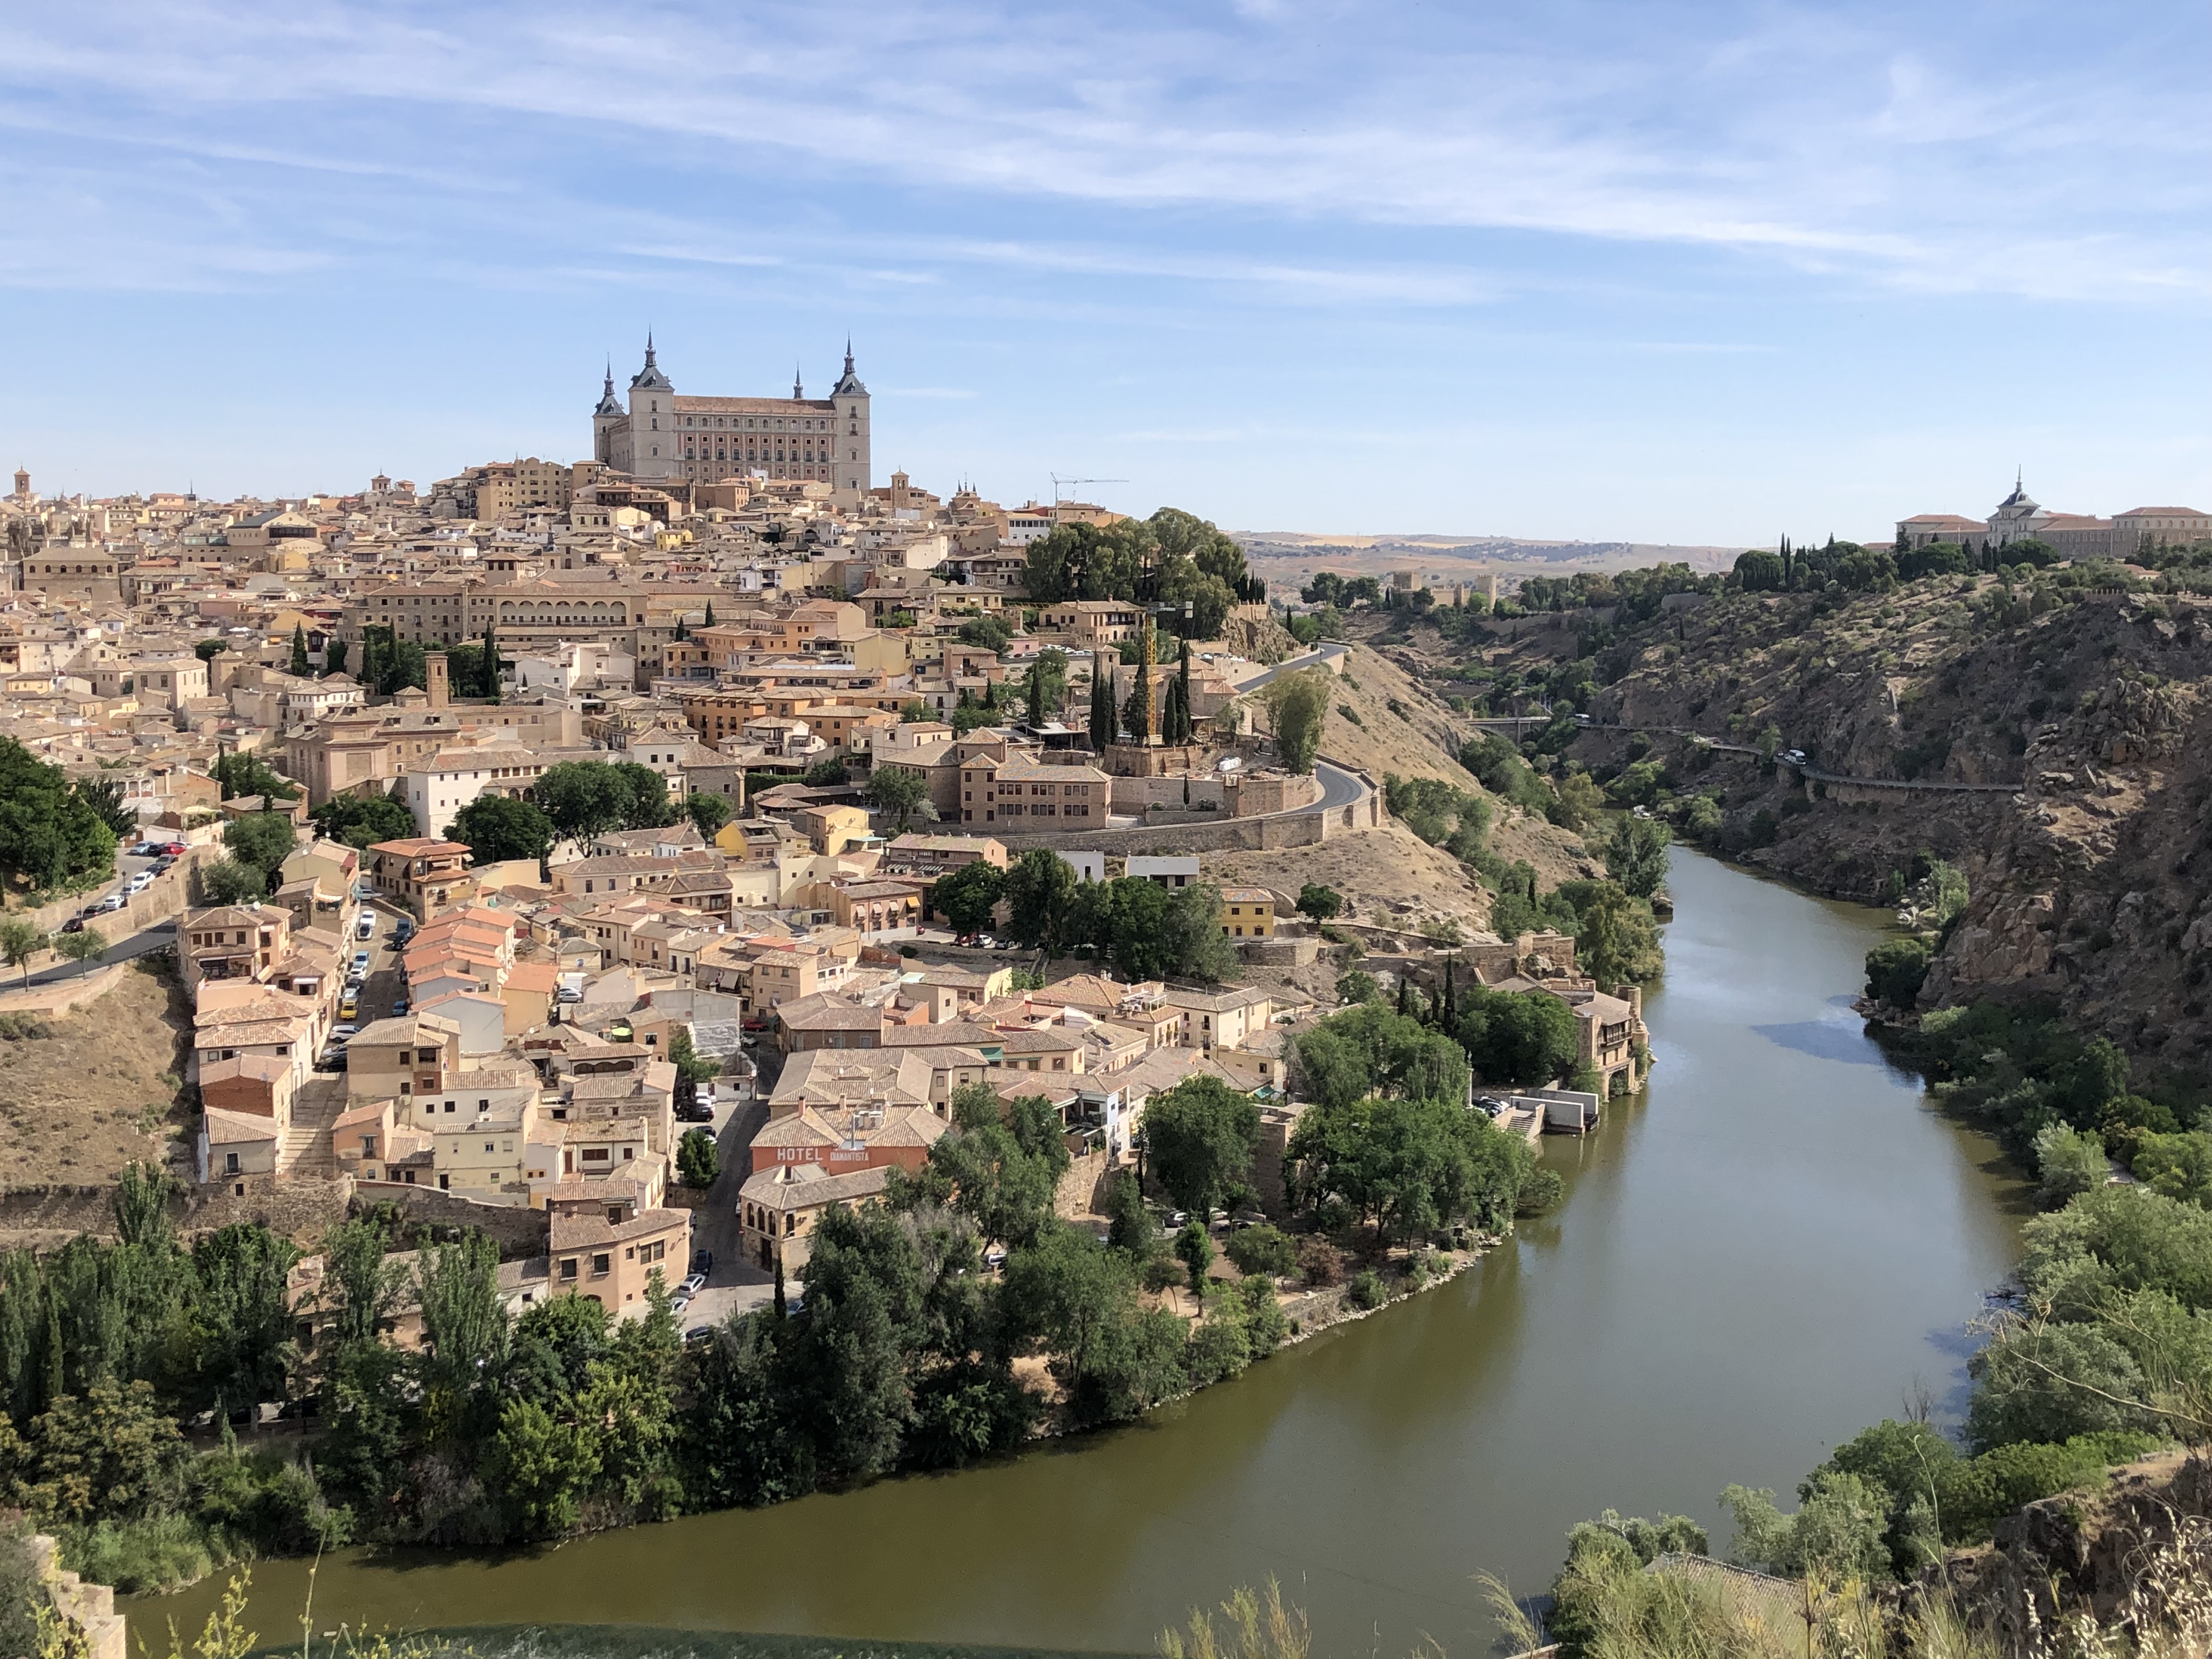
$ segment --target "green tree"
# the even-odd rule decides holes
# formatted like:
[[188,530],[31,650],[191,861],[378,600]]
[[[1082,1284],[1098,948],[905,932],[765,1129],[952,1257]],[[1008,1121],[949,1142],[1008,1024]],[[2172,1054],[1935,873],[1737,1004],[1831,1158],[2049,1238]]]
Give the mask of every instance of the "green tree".
[[0,957],[4,957],[7,965],[21,969],[23,983],[27,983],[27,964],[49,942],[49,935],[23,917],[17,915],[0,918]]
[[1242,1274],[1285,1277],[1297,1270],[1297,1251],[1295,1241],[1273,1225],[1260,1225],[1234,1232],[1227,1242],[1226,1253]]
[[308,648],[303,624],[296,623],[292,639],[289,671],[295,677],[306,678],[311,673]]
[[892,822],[894,834],[904,832],[911,821],[935,822],[939,814],[929,797],[929,781],[921,771],[901,766],[880,766],[872,770],[864,793],[871,805],[888,817]]
[[1079,883],[1073,867],[1048,848],[1036,848],[1025,851],[1008,870],[1003,891],[1009,906],[1009,931],[1024,948],[1043,948],[1051,955],[1060,955],[1070,940],[1066,932]]
[[221,638],[209,638],[197,642],[194,647],[195,654],[204,662],[211,662],[214,657],[222,653],[228,648],[227,641]]
[[119,839],[136,834],[137,821],[136,811],[125,805],[123,784],[113,777],[80,778],[72,787],[73,793]]
[[960,625],[957,634],[963,644],[1001,653],[1012,639],[1012,629],[1000,618],[987,616],[969,618]]
[[[2111,1169],[2102,1136],[2092,1132],[2076,1132],[2063,1123],[2050,1123],[2039,1132],[2033,1142],[2039,1179],[2039,1197],[2046,1207],[2061,1207],[2074,1197],[2105,1182]],[[2144,1159],[2139,1152],[2133,1168],[2140,1179],[2144,1174]],[[2153,1182],[2154,1190],[2162,1190]]]
[[1194,1296],[1202,1294],[1208,1269],[1215,1255],[1206,1224],[1199,1216],[1194,1216],[1177,1233],[1173,1244],[1174,1254],[1184,1265],[1188,1274],[1189,1288]]
[[328,639],[325,647],[324,678],[332,678],[345,672],[349,653],[347,642],[343,639],[334,637]]
[[112,868],[118,838],[93,803],[72,787],[60,767],[40,762],[13,738],[0,738],[0,874],[13,875],[35,888],[52,887]]
[[[1220,922],[1224,909],[1219,889],[1210,884],[1196,883],[1168,894],[1157,938],[1165,971],[1214,983],[1235,979],[1240,972],[1240,957]],[[1133,940],[1124,941],[1117,921],[1116,962],[1136,956]],[[1117,893],[1139,885],[1158,888],[1146,878],[1123,878],[1112,884]],[[1154,974],[1131,974],[1131,978],[1150,978]]]
[[690,819],[704,840],[711,843],[716,835],[732,816],[729,803],[723,797],[695,792],[687,795],[683,804],[683,811]]
[[1112,1176],[1107,1190],[1106,1212],[1109,1218],[1109,1245],[1141,1262],[1157,1252],[1156,1227],[1134,1175],[1123,1170]]
[[1348,1105],[1372,1093],[1455,1100],[1466,1099],[1469,1076],[1468,1057],[1451,1037],[1382,1004],[1370,1001],[1322,1019],[1295,1041],[1292,1051],[1297,1079],[1315,1101]]
[[192,1244],[191,1289],[184,1352],[189,1356],[185,1375],[178,1379],[180,1394],[189,1404],[214,1408],[284,1399],[294,1324],[288,1292],[288,1276],[300,1257],[296,1246],[259,1223],[235,1224],[204,1235]]
[[412,837],[416,832],[412,815],[402,803],[383,794],[335,794],[321,806],[311,809],[308,816],[322,836],[363,850],[381,842]]
[[486,1482],[503,1496],[513,1535],[527,1540],[559,1538],[574,1530],[580,1520],[582,1501],[600,1471],[598,1437],[586,1423],[562,1419],[535,1401],[512,1399],[506,1402],[485,1460]]
[[82,965],[103,957],[112,942],[96,929],[88,926],[76,932],[64,932],[54,936],[53,945],[56,954],[64,959]]
[[1286,769],[1296,775],[1312,773],[1331,697],[1333,678],[1323,669],[1308,669],[1278,674],[1261,690],[1261,702],[1268,712],[1279,753]]
[[636,803],[626,780],[608,765],[589,762],[567,762],[546,768],[531,788],[531,799],[552,823],[556,833],[562,842],[582,843],[624,826]]
[[1732,570],[1735,584],[1746,592],[1768,592],[1778,590],[1784,586],[1784,570],[1779,555],[1760,550],[1751,550],[1738,556]]
[[1372,1097],[1309,1109],[1294,1132],[1285,1162],[1297,1168],[1294,1200],[1302,1210],[1335,1202],[1375,1226],[1380,1243],[1423,1238],[1450,1222],[1472,1219],[1491,1231],[1504,1231],[1516,1211],[1522,1187],[1534,1169],[1534,1157],[1525,1142],[1504,1132],[1455,1099]]
[[186,1449],[173,1419],[159,1405],[151,1384],[142,1380],[126,1384],[95,1382],[81,1395],[62,1395],[25,1426],[16,1459],[14,1498],[44,1526],[83,1526],[106,1520],[131,1520],[165,1508],[180,1498]]
[[2017,1442],[2060,1443],[2075,1435],[2152,1427],[2155,1420],[2141,1404],[2147,1387],[2138,1363],[2115,1337],[2091,1326],[2067,1323],[2032,1324],[2023,1322],[2010,1326],[1971,1358],[1968,1369],[1974,1385],[1965,1427],[1966,1442],[1978,1452]]
[[256,866],[230,857],[198,866],[198,877],[203,902],[210,905],[231,905],[248,903],[264,897],[269,890],[265,874]]
[[1091,674],[1091,690],[1087,732],[1093,750],[1101,753],[1118,740],[1121,718],[1113,696],[1113,677],[1109,658],[1103,653],[1094,653]]
[[1469,1062],[1484,1081],[1522,1089],[1547,1085],[1573,1068],[1580,1051],[1578,1026],[1574,1014],[1564,1002],[1545,992],[1512,993],[1493,991],[1479,986],[1472,988],[1460,1013],[1457,1036]]
[[1823,1472],[1811,1481],[1796,1515],[1784,1516],[1775,1510],[1772,1492],[1729,1485],[1721,1495],[1721,1504],[1735,1514],[1736,1528],[1731,1559],[1784,1577],[1801,1577],[1812,1571],[1878,1581],[1887,1577],[1891,1557],[1884,1536],[1889,1521],[1881,1491],[1856,1474]]
[[1379,986],[1374,975],[1363,970],[1351,969],[1339,975],[1335,988],[1340,1002],[1349,1005],[1364,1004],[1376,1000],[1380,994]]
[[1638,898],[1649,899],[1664,882],[1668,865],[1669,832],[1665,822],[1654,818],[1640,818],[1630,813],[1618,822],[1602,852],[1609,876],[1627,893]]
[[261,871],[271,882],[279,866],[293,852],[296,838],[290,817],[273,811],[249,812],[233,820],[225,829],[224,843],[234,858]]
[[1327,921],[1337,916],[1343,908],[1343,897],[1333,889],[1323,884],[1309,882],[1301,886],[1297,904],[1297,910],[1317,922]]
[[684,1185],[696,1190],[704,1190],[713,1186],[720,1175],[719,1148],[712,1130],[696,1127],[685,1133],[678,1144],[678,1175]]
[[1143,1121],[1148,1170],[1179,1206],[1202,1217],[1249,1179],[1253,1151],[1260,1131],[1260,1110],[1252,1098],[1211,1076],[1198,1075],[1146,1100]]
[[1899,1008],[1909,1009],[1913,1006],[1928,972],[1931,951],[1925,942],[1914,937],[1888,939],[1871,949],[1865,958],[1866,994],[1871,998]]
[[468,803],[455,814],[448,832],[449,838],[470,848],[475,865],[483,866],[513,860],[542,860],[550,850],[556,836],[554,823],[547,813],[533,802],[513,796],[484,794]]
[[1620,886],[1609,881],[1563,884],[1559,892],[1574,907],[1578,917],[1577,954],[1584,970],[1603,988],[1630,981],[1640,983],[1657,975],[1664,965],[1655,920],[1648,902],[1630,896]]
[[843,756],[831,755],[817,761],[808,767],[801,778],[802,783],[810,787],[823,787],[842,786],[850,781],[849,770]]
[[1006,886],[1006,872],[980,858],[939,878],[929,890],[929,906],[963,933],[988,927],[996,905]]

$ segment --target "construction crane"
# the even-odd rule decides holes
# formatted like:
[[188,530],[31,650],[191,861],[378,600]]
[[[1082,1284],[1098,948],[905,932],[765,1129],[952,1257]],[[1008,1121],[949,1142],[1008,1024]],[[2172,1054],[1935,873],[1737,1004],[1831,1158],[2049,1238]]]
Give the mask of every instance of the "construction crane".
[[1064,486],[1103,483],[1118,483],[1130,482],[1125,478],[1075,477],[1062,477],[1055,474],[1050,474],[1054,487],[1054,500],[1055,504],[1069,498],[1062,493]]

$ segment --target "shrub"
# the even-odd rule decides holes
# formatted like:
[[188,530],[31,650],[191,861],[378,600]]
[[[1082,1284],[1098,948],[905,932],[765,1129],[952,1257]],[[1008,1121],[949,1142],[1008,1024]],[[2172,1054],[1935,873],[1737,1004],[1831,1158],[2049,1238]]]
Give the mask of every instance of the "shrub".
[[1558,1205],[1564,1197],[1564,1179],[1556,1170],[1540,1165],[1532,1170],[1522,1187],[1516,1206],[1516,1215],[1531,1217],[1545,1213]]
[[1324,1287],[1335,1285],[1341,1280],[1341,1255],[1338,1249],[1325,1238],[1314,1235],[1306,1237],[1298,1244],[1296,1261],[1297,1270],[1308,1286]]
[[1930,953],[1928,945],[1918,939],[1906,938],[1885,941],[1869,952],[1866,960],[1866,994],[1870,997],[1901,1009],[1912,1007],[1926,976]]
[[1352,1279],[1347,1291],[1347,1297],[1354,1306],[1364,1310],[1378,1308],[1389,1299],[1388,1291],[1381,1278],[1375,1271],[1370,1269],[1362,1271]]
[[1291,1238],[1273,1225],[1260,1225],[1232,1233],[1224,1251],[1241,1274],[1249,1277],[1255,1275],[1285,1276],[1297,1270],[1298,1249]]

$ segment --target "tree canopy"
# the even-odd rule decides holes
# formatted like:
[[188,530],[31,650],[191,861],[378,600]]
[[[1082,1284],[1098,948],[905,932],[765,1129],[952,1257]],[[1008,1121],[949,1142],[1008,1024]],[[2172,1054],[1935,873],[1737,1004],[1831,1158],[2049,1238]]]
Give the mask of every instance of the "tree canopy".
[[542,860],[554,844],[556,832],[549,814],[531,801],[511,796],[485,794],[467,804],[455,815],[448,832],[451,839],[471,848],[474,864],[485,865],[511,860]]
[[1249,1097],[1213,1077],[1200,1074],[1147,1098],[1143,1120],[1147,1171],[1181,1207],[1201,1218],[1247,1183],[1261,1124],[1258,1105]]

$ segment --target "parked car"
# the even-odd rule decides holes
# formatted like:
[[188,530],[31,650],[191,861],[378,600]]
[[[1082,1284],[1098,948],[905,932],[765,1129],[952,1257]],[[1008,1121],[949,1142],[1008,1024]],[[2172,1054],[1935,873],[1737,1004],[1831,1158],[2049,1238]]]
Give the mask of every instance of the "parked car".
[[688,1123],[711,1123],[714,1117],[714,1109],[699,1101],[678,1107],[675,1114],[678,1121]]
[[704,1274],[711,1273],[714,1260],[712,1251],[703,1247],[694,1250],[691,1260],[691,1270],[694,1274]]
[[671,1310],[672,1316],[681,1319],[687,1312],[690,1303],[690,1297],[679,1294],[672,1298]]
[[677,1294],[686,1298],[696,1297],[698,1292],[707,1287],[707,1279],[705,1273],[695,1273],[687,1277],[679,1286]]
[[349,993],[343,998],[338,1010],[341,1020],[352,1022],[357,1018],[359,1011],[357,996]]
[[152,857],[160,850],[156,843],[149,841],[142,840],[127,848],[129,855],[141,857]]
[[711,1109],[720,1104],[715,1086],[712,1082],[699,1085],[697,1091],[697,1097],[701,1103]]
[[348,1040],[358,1034],[360,1028],[358,1024],[349,1020],[333,1027],[331,1036],[334,1040]]
[[342,1045],[334,1044],[325,1048],[317,1059],[315,1069],[325,1072],[346,1070],[346,1048]]
[[366,951],[356,951],[352,959],[352,967],[356,974],[365,975],[369,968],[371,960],[370,953]]
[[372,939],[375,932],[376,920],[374,913],[363,913],[358,919],[356,927],[356,936],[358,940],[365,942]]
[[1807,763],[1808,758],[1807,753],[1801,749],[1793,748],[1782,752],[1780,758],[1785,763],[1793,766],[1802,767]]
[[127,902],[126,897],[121,893],[109,895],[90,908],[88,914],[95,915],[111,914],[123,909]]
[[134,896],[143,891],[152,885],[153,877],[149,872],[142,871],[130,878],[124,889],[125,895]]
[[403,993],[395,997],[392,1011],[393,1017],[402,1016],[409,1012],[411,1007],[411,1003],[408,995]]
[[175,857],[182,858],[188,850],[185,843],[173,841],[160,845],[158,850],[161,853]]
[[696,1345],[704,1343],[711,1340],[714,1334],[714,1328],[708,1325],[700,1325],[690,1328],[685,1332],[684,1339],[686,1345]]

